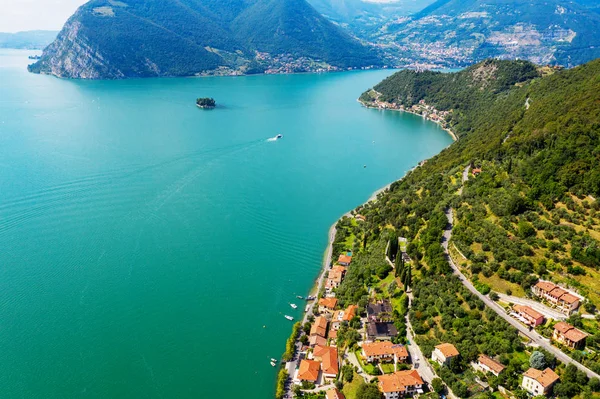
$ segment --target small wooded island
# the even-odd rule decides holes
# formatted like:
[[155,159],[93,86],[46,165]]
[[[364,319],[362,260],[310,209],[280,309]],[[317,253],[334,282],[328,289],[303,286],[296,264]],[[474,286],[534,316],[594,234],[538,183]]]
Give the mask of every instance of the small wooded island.
[[216,103],[214,99],[212,98],[197,98],[196,103],[199,108],[208,109],[212,109],[216,107]]

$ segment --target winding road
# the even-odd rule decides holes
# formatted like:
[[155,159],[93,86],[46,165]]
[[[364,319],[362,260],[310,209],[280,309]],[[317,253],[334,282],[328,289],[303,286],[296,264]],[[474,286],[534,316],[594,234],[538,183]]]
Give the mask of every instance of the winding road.
[[[488,297],[480,293],[466,277],[462,273],[452,259],[449,253],[448,248],[452,233],[453,223],[453,208],[448,208],[445,212],[448,223],[443,233],[442,244],[448,262],[453,270],[453,274],[457,275],[459,279],[466,288],[475,295],[487,306],[493,310],[501,317],[520,332],[524,336],[528,338],[534,344],[546,350],[551,353],[560,361],[566,364],[573,364],[590,378],[594,377],[600,379],[600,375],[594,372],[580,363],[574,360],[557,348],[551,345],[548,339],[544,338],[534,330],[530,331],[529,329],[506,313],[502,307]],[[463,171],[463,184],[468,178],[469,166]]]

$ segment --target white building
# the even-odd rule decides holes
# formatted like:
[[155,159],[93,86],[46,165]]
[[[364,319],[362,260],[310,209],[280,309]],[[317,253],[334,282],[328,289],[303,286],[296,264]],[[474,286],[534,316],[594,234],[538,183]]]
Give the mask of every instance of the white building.
[[442,343],[444,344],[437,345],[432,353],[431,359],[441,365],[447,365],[451,358],[459,356],[459,352],[454,345],[447,343]]
[[556,382],[559,381],[559,377],[552,369],[548,368],[542,371],[530,367],[523,375],[522,388],[529,392],[532,396],[545,395]]

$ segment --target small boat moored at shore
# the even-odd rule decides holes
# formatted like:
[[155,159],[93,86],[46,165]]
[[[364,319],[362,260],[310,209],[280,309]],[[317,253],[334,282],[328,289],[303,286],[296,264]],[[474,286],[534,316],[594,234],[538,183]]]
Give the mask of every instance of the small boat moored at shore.
[[270,359],[272,363],[277,363],[277,359],[272,358]]
[[292,303],[290,303],[290,306],[294,309],[298,308],[297,307],[297,305]]
[[303,299],[303,297],[299,295],[296,297],[299,299]]
[[275,367],[276,365],[276,363],[272,361],[270,362],[271,366]]
[[291,316],[287,315],[286,315],[284,317],[289,320],[292,321],[295,319]]

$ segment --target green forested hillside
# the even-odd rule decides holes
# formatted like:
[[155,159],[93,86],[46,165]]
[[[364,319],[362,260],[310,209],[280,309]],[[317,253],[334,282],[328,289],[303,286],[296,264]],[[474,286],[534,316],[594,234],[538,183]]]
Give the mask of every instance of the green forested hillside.
[[[530,63],[491,60],[452,74],[400,72],[375,87],[387,101],[411,105],[421,100],[436,108],[450,111],[449,124],[461,139],[393,185],[379,199],[357,209],[367,220],[361,224],[340,223],[341,239],[352,237],[357,260],[340,288],[340,300],[357,300],[347,295],[378,281],[377,268],[364,268],[365,260],[381,257],[381,250],[392,237],[406,237],[409,243],[407,251],[412,259],[414,305],[409,314],[415,333],[427,356],[436,343],[455,342],[463,355],[463,363],[442,371],[442,376],[461,397],[476,396],[476,384],[469,386],[468,363],[480,353],[496,356],[512,371],[492,383],[517,389],[519,374],[530,365],[514,335],[504,334],[509,327],[495,317],[453,277],[441,244],[443,231],[447,224],[445,210],[454,209],[453,235],[449,247],[450,255],[480,291],[526,297],[531,285],[541,278],[572,287],[586,298],[580,313],[594,314],[600,302],[600,118],[600,59],[570,70],[554,71],[536,68]],[[577,315],[568,320],[590,334],[586,351],[568,351],[574,358],[600,373],[600,328],[593,316],[584,319]],[[598,386],[585,386],[585,378],[573,377],[569,367],[560,366],[561,382],[554,390],[559,398],[588,397]],[[482,170],[463,183],[463,172],[468,165]],[[538,331],[545,336],[552,332],[551,323]],[[373,92],[367,92],[361,98],[364,103],[372,100]]]
[[304,0],[227,0],[223,1],[175,0],[92,0],[81,7],[68,21],[56,40],[45,50],[41,60],[29,69],[34,72],[51,73],[59,76],[83,78],[117,78],[155,76],[184,76],[212,70],[221,67],[243,72],[250,68],[259,69],[257,51],[263,53],[259,61],[265,60],[264,68],[269,67],[270,58],[284,55],[291,59],[306,58],[339,68],[379,65],[380,61],[371,49],[361,44],[320,15]]

